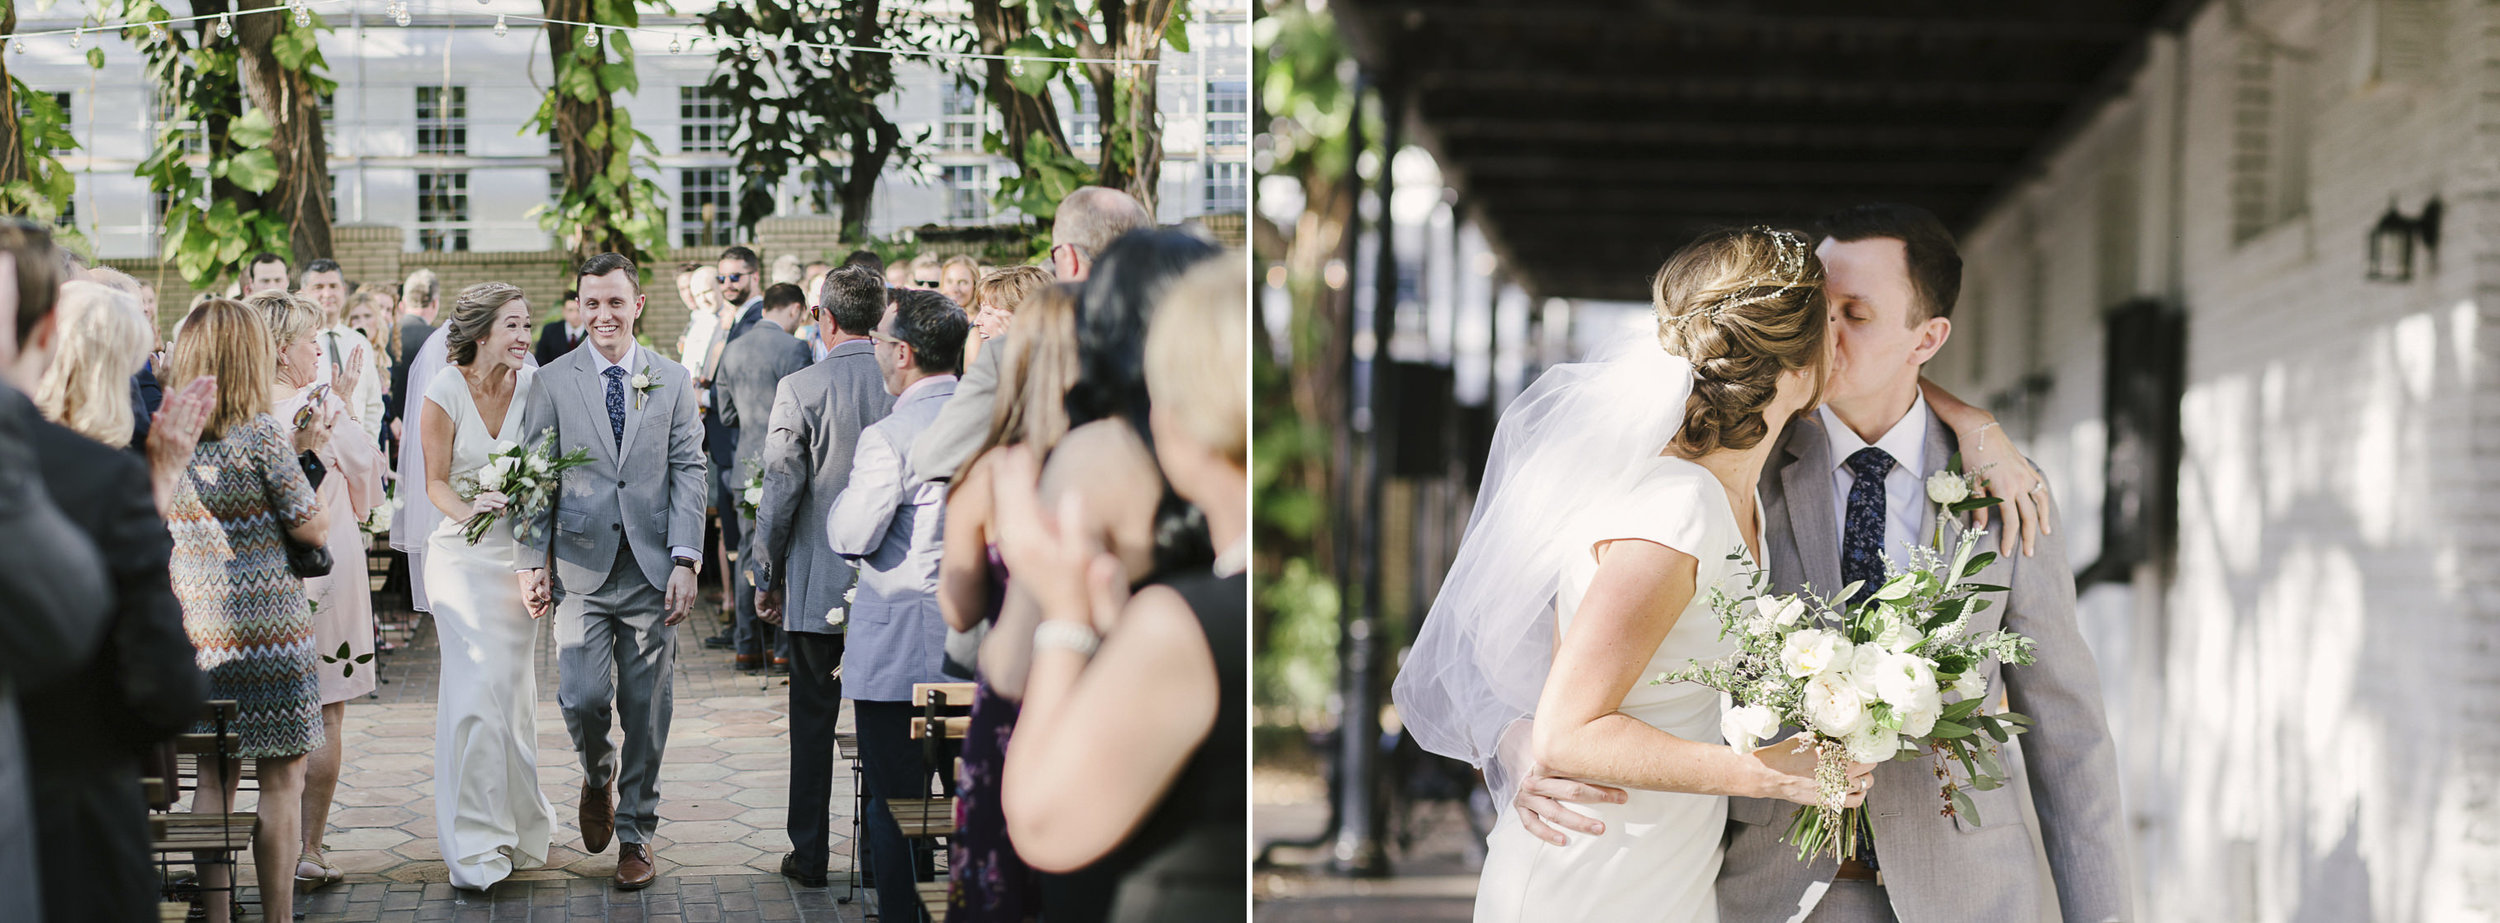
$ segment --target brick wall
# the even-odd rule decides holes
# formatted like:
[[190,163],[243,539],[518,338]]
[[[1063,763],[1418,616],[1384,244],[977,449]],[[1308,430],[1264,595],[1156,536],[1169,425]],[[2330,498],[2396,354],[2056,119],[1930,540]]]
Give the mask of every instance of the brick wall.
[[[2079,567],[2098,556],[2103,461],[2101,312],[2133,295],[2180,304],[2190,319],[2177,547],[2161,564],[2138,569],[2135,583],[2087,592],[2080,613],[2098,654],[2122,759],[2142,919],[2207,921],[2500,920],[2500,327],[2500,6],[2456,0],[2262,0],[2203,9],[2182,37],[2160,39],[2124,91],[1963,237],[1968,277],[1953,342],[1932,368],[1953,389],[1997,404],[2059,490],[2071,560]],[[2403,286],[2364,280],[2366,234],[2393,199],[2410,215],[2435,193],[2447,208],[2438,255]],[[2422,47],[2398,63],[2386,43],[2395,15],[2433,17]]]

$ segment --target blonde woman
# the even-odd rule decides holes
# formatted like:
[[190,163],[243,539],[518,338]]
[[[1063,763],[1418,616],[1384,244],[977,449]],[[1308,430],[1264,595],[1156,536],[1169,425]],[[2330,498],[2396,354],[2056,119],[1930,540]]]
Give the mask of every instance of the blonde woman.
[[[377,447],[363,438],[333,439],[315,453],[328,472],[317,490],[318,503],[329,513],[330,530],[324,543],[333,559],[330,574],[305,580],[304,592],[313,609],[315,651],[321,655],[319,696],[324,734],[322,744],[309,755],[303,796],[304,850],[296,871],[298,889],[307,890],[340,882],[344,872],[325,861],[323,843],[343,756],[342,731],[345,702],[373,692],[377,676],[372,661],[375,632],[361,519],[382,500],[382,457]],[[289,422],[303,416],[327,416],[349,425],[357,410],[343,395],[352,395],[366,367],[360,354],[347,356],[327,388],[317,385],[324,363],[315,339],[321,318],[319,308],[305,298],[278,290],[255,294],[246,303],[265,320],[274,352],[273,415]]]
[[152,337],[140,315],[138,299],[96,282],[71,282],[62,284],[55,309],[56,324],[55,359],[45,370],[34,397],[45,417],[109,446],[131,446],[137,420],[129,381],[149,355]]
[[[175,548],[169,572],[199,664],[209,677],[210,699],[237,702],[238,757],[257,760],[258,822],[251,842],[265,919],[292,918],[293,878],[302,844],[301,803],[306,754],[323,746],[320,667],[303,581],[291,575],[284,539],[319,545],[329,539],[331,523],[296,455],[325,448],[337,417],[317,412],[299,429],[271,415],[272,342],[262,316],[239,302],[216,297],[189,311],[168,363],[167,388],[180,393],[195,380],[213,377],[220,383],[199,442],[165,506]],[[223,814],[232,803],[240,766],[230,760],[203,761],[193,811]],[[229,887],[228,869],[211,854],[201,854],[201,887],[212,896]],[[226,923],[230,909],[225,899],[209,900],[208,921]]]
[[1052,283],[1053,278],[1047,270],[1034,266],[1015,266],[985,271],[970,289],[971,302],[958,302],[971,316],[974,330],[967,337],[963,364],[969,368],[987,342],[1007,335],[1015,313],[1028,296]]
[[969,255],[957,255],[942,261],[939,291],[969,311],[975,288],[980,280],[987,274],[978,259]]

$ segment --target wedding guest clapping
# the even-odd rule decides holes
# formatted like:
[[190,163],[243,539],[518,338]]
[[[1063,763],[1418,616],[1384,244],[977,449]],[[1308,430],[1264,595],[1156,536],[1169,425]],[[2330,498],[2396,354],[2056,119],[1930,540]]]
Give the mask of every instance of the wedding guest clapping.
[[1015,313],[1027,297],[1052,281],[1051,275],[1043,268],[1031,266],[1014,266],[986,271],[972,288],[973,302],[966,305],[971,314],[973,331],[966,341],[965,363],[968,368],[977,362],[979,354],[988,342],[1007,335]]
[[[173,536],[172,580],[200,666],[208,673],[211,698],[238,702],[239,757],[255,759],[260,796],[253,848],[265,916],[280,921],[292,916],[293,878],[300,849],[304,755],[324,745],[319,662],[303,581],[291,571],[285,542],[324,545],[331,525],[297,456],[326,446],[336,417],[315,413],[301,429],[288,426],[271,415],[270,377],[276,365],[267,324],[251,308],[230,299],[210,299],[188,313],[169,363],[168,383],[178,391],[195,379],[213,375],[223,383],[193,458],[169,502],[168,523]],[[221,814],[231,806],[239,768],[233,761],[209,760],[202,763],[194,811]],[[227,886],[227,868],[202,855],[201,888],[214,894]],[[229,909],[223,899],[209,902],[211,923],[225,923]]]
[[[325,739],[307,761],[303,805],[305,850],[295,873],[299,888],[310,889],[343,881],[344,873],[324,860],[322,844],[341,766],[345,702],[374,691],[377,675],[371,663],[375,634],[364,538],[359,522],[382,498],[382,458],[377,447],[347,428],[348,438],[332,439],[315,453],[328,473],[317,492],[319,506],[330,513],[330,530],[325,543],[333,562],[330,574],[305,580],[304,592],[313,611],[315,651],[322,655],[320,700]],[[327,385],[317,372],[330,364],[316,344],[321,313],[308,299],[275,291],[253,295],[246,304],[261,314],[269,330],[275,358],[272,415],[282,420],[321,415],[345,422],[355,416],[355,404],[348,400],[370,368],[351,354]]]
[[1001,455],[996,496],[1003,553],[1017,580],[1026,584],[1043,611],[1015,745],[1009,747],[1003,784],[1006,815],[1019,852],[1038,868],[1060,872],[1093,865],[1118,877],[1110,919],[1124,921],[1239,918],[1243,909],[1242,869],[1249,863],[1240,794],[1246,784],[1246,741],[1234,730],[1246,724],[1247,485],[1246,278],[1237,258],[1208,261],[1165,293],[1148,345],[1146,371],[1156,456],[1176,491],[1203,510],[1221,549],[1213,570],[1168,573],[1131,598],[1127,567],[1103,547],[1080,498],[1069,497],[1056,516],[1045,517],[1036,494],[1034,455],[1021,447]]

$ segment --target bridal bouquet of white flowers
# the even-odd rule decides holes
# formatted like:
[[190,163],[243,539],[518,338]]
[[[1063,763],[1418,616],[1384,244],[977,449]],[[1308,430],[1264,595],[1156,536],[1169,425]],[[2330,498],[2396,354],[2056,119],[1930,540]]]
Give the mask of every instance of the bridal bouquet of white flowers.
[[487,463],[454,485],[465,500],[489,491],[500,493],[507,499],[504,509],[478,512],[464,521],[464,534],[468,543],[475,545],[499,518],[507,514],[519,515],[524,522],[532,520],[551,503],[562,472],[589,462],[588,450],[579,448],[558,457],[549,433],[543,432],[527,446],[501,439],[490,450]]
[[1708,601],[1738,650],[1714,662],[1659,676],[1654,682],[1694,682],[1722,691],[1733,701],[1721,720],[1728,745],[1745,753],[1786,727],[1798,729],[1820,747],[1817,774],[1823,803],[1796,810],[1783,841],[1798,845],[1801,862],[1819,855],[1854,857],[1866,821],[1862,808],[1845,808],[1848,764],[1935,755],[1944,813],[1977,819],[1977,811],[1950,766],[1959,763],[1971,789],[1992,790],[2005,782],[1997,748],[2031,723],[2015,712],[1987,713],[1985,667],[1991,659],[2010,664],[2032,663],[2031,639],[2002,629],[1976,634],[1967,631],[1971,617],[1992,605],[1979,595],[2008,589],[1970,581],[1997,557],[1976,551],[1980,531],[1952,529],[1950,548],[1942,521],[2002,501],[1973,495],[1957,461],[1928,484],[1930,498],[1940,506],[1935,548],[1913,547],[1906,565],[1888,567],[1894,573],[1860,605],[1847,604],[1862,586],[1854,582],[1830,597],[1767,594],[1768,574],[1756,568],[1741,597],[1714,587]]

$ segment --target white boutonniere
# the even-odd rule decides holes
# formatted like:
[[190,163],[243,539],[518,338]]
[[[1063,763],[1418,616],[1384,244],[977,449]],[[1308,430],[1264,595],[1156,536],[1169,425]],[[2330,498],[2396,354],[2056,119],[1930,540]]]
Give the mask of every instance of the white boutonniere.
[[635,409],[640,410],[649,393],[658,389],[661,385],[653,376],[647,363],[629,379],[628,385],[635,393]]

